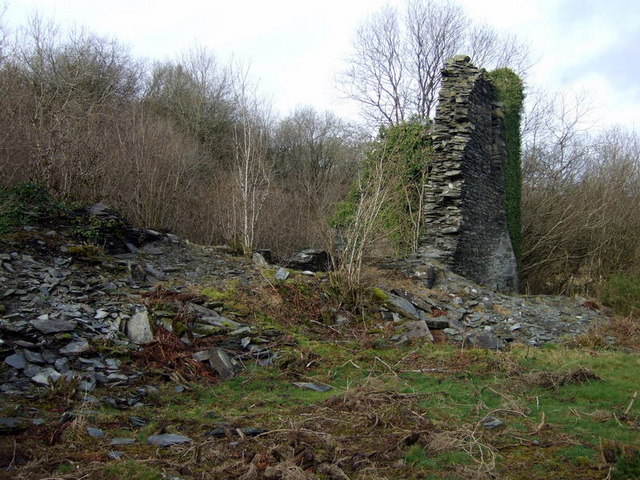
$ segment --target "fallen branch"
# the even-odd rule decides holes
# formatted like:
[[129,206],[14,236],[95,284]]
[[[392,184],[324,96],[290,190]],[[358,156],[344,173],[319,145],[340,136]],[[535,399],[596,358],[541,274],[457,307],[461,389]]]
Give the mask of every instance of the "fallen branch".
[[380,362],[387,367],[392,374],[397,377],[398,377],[398,374],[393,370],[389,364],[381,359],[379,358],[381,357],[376,356],[375,359],[376,360]]
[[534,430],[533,434],[537,434],[541,432],[542,430],[546,425],[546,416],[544,410],[541,415],[541,422],[538,424]]
[[638,392],[634,392],[634,393],[630,402],[626,409],[625,408],[624,415],[626,416],[629,414],[634,405],[636,400],[637,400]]

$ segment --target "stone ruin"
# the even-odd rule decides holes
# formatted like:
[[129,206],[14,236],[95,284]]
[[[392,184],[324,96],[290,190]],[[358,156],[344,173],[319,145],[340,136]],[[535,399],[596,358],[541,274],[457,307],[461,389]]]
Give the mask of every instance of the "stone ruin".
[[434,128],[432,132],[434,155],[427,181],[424,199],[425,231],[418,254],[422,258],[439,260],[455,272],[480,284],[502,291],[517,291],[517,265],[508,230],[505,202],[504,168],[507,158],[507,154],[501,108],[497,100],[495,88],[484,71],[473,66],[468,56],[458,55],[448,60],[442,72],[443,78]]

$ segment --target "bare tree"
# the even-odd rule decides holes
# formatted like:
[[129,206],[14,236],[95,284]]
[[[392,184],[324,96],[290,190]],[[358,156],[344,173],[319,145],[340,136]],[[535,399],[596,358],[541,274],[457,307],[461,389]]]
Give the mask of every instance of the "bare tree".
[[446,59],[457,53],[463,45],[464,39],[464,34],[469,22],[460,6],[448,3],[444,4],[439,3],[434,0],[410,0],[408,4],[405,19],[407,34],[405,55],[408,68],[411,73],[411,113],[423,117],[428,117],[434,113],[441,77],[440,72]]
[[640,232],[640,216],[635,208],[628,207],[640,203],[640,144],[637,135],[617,129],[611,129],[596,135],[589,134],[591,124],[587,121],[591,108],[586,94],[543,94],[536,92],[530,96],[531,103],[526,117],[523,151],[522,265],[523,283],[528,290],[540,292],[593,294],[606,278],[613,273],[638,270],[638,236]]
[[357,100],[365,106],[365,113],[374,121],[381,119],[387,123],[397,123],[403,120],[409,96],[406,67],[404,58],[402,33],[398,10],[387,6],[367,19],[357,30],[354,42],[355,51],[349,60],[347,69],[343,73],[340,82],[349,97]]
[[587,92],[580,92],[572,95],[560,92],[552,93],[543,91],[531,90],[528,96],[528,105],[522,126],[523,148],[523,177],[525,182],[530,185],[540,181],[545,182],[552,180],[560,185],[572,181],[583,172],[587,155],[586,144],[582,138],[592,125],[587,119],[592,109],[591,101]]
[[69,196],[85,187],[92,188],[102,174],[104,143],[109,124],[119,109],[128,102],[135,101],[139,91],[142,68],[131,59],[127,50],[115,41],[97,36],[80,29],[71,31],[63,36],[54,24],[35,16],[21,32],[12,55],[12,67],[25,87],[26,97],[21,109],[29,119],[30,124],[23,133],[32,145],[23,166],[31,178],[49,186],[60,196]]
[[8,34],[7,29],[5,22],[5,16],[8,6],[8,4],[3,0],[0,4],[0,66],[2,66],[5,60],[6,56],[5,51],[6,47],[6,43]]
[[260,98],[249,76],[249,67],[236,64],[233,84],[235,105],[237,118],[233,131],[234,147],[234,177],[236,188],[234,194],[234,225],[232,235],[238,236],[244,254],[249,256],[255,247],[258,221],[272,180],[273,168],[268,154],[269,134],[268,123],[269,111],[267,105]]
[[196,138],[210,153],[215,160],[222,161],[231,156],[230,143],[226,140],[231,137],[232,102],[231,82],[229,68],[219,63],[213,53],[205,48],[196,46],[185,52],[174,62],[165,62],[154,65],[146,90],[145,99],[157,112],[172,119],[181,128]]
[[338,191],[344,191],[343,186],[350,184],[350,175],[354,170],[361,143],[355,131],[333,114],[329,112],[320,113],[309,107],[299,109],[279,123],[275,134],[273,149],[279,179],[297,198],[302,209],[324,211],[340,197],[333,194],[338,186]]
[[492,27],[486,24],[472,24],[467,33],[466,38],[465,46],[469,55],[473,60],[476,65],[482,66],[487,68],[496,69],[505,67],[509,68],[522,77],[531,65],[529,46],[520,42],[516,35],[505,32],[498,32]]
[[354,53],[348,58],[346,68],[338,78],[338,85],[346,95],[362,105],[365,117],[374,124],[395,124],[409,119],[413,116],[428,117],[433,116],[440,84],[440,72],[446,59],[458,53],[470,52],[475,65],[487,68],[510,67],[522,73],[527,67],[528,50],[513,36],[502,34],[487,25],[475,25],[459,5],[441,0],[408,0],[403,11],[388,5],[365,20],[358,29],[353,41]]

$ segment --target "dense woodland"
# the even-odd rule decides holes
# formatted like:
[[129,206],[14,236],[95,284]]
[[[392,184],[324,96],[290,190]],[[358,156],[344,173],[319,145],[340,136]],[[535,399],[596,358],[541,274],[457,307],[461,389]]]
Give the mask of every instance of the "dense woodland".
[[[603,294],[615,302],[640,288],[640,141],[635,133],[621,128],[604,130],[597,125],[585,127],[588,99],[542,93],[526,83],[528,50],[515,39],[472,22],[454,5],[412,1],[404,12],[387,8],[366,19],[354,36],[354,55],[347,63],[339,82],[343,92],[363,106],[363,124],[349,124],[331,113],[303,107],[283,117],[273,112],[245,64],[221,64],[212,51],[197,47],[171,60],[153,63],[132,57],[120,43],[82,30],[60,31],[54,24],[36,18],[17,30],[3,25],[0,41],[0,186],[6,190],[26,181],[46,186],[58,200],[66,202],[104,202],[116,208],[138,225],[171,231],[202,244],[228,243],[249,254],[255,247],[270,248],[280,257],[306,246],[333,248],[336,224],[354,223],[354,212],[344,214],[345,198],[372,200],[374,208],[360,212],[370,217],[378,215],[377,200],[407,215],[409,226],[387,223],[366,229],[367,241],[351,247],[363,255],[365,242],[385,254],[408,252],[416,241],[393,247],[393,238],[418,238],[421,233],[415,200],[428,158],[428,126],[435,109],[441,65],[449,55],[468,52],[475,64],[490,69],[509,67],[524,79],[527,100],[522,122],[522,215],[520,266],[523,289],[529,292]],[[413,182],[409,187],[397,188],[408,171]]]

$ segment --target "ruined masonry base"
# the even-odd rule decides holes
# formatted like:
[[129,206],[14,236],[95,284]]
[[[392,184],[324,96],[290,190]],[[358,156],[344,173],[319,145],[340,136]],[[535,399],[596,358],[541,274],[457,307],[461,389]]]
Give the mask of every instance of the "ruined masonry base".
[[474,67],[466,56],[456,56],[448,61],[443,72],[443,83],[433,132],[434,158],[428,178],[424,200],[425,232],[418,254],[425,259],[437,259],[458,273],[476,282],[501,291],[517,291],[517,266],[508,231],[505,204],[504,168],[507,158],[502,115],[494,87],[484,72]]

